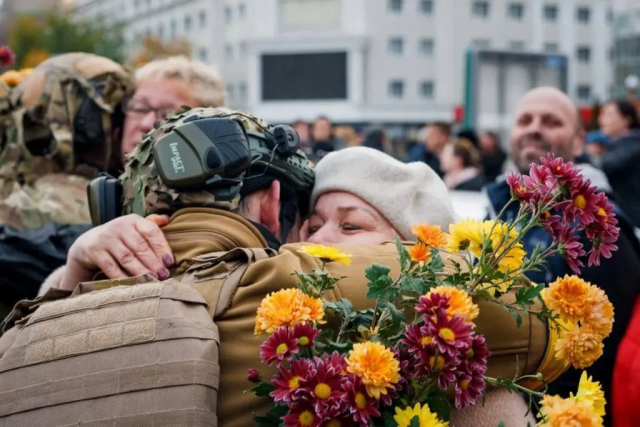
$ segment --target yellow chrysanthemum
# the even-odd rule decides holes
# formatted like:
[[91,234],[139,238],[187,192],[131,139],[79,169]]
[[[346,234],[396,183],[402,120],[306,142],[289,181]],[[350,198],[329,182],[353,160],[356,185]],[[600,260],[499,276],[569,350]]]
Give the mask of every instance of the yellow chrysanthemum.
[[450,424],[447,422],[441,421],[437,418],[437,414],[432,412],[427,404],[421,406],[418,402],[414,407],[408,407],[402,410],[396,406],[395,410],[396,414],[394,418],[399,427],[408,427],[411,425],[411,421],[416,417],[418,417],[420,427],[446,427]]
[[324,312],[322,309],[322,300],[317,298],[312,298],[302,293],[299,289],[291,288],[272,293],[263,299],[257,311],[254,334],[259,335],[265,332],[271,333],[283,326],[293,327],[295,324],[307,321],[311,321],[315,323],[323,323]]
[[542,399],[539,417],[543,419],[538,425],[538,427],[565,427],[569,426],[592,427],[602,427],[602,420],[597,416],[592,406],[585,402],[578,402],[574,399],[570,398],[564,399],[558,396],[551,396],[545,395]]
[[605,409],[606,401],[599,382],[593,382],[591,377],[587,375],[586,371],[583,371],[580,380],[578,391],[575,397],[572,392],[570,396],[578,402],[584,402],[588,404],[593,408],[594,412],[598,417],[602,417],[606,414]]
[[449,239],[447,245],[447,249],[452,252],[458,252],[468,250],[477,255],[481,252],[484,240],[483,234],[482,223],[472,219],[465,219],[449,226]]
[[447,309],[447,313],[450,317],[456,315],[465,318],[467,322],[472,323],[474,319],[478,317],[479,313],[479,309],[477,305],[473,303],[472,299],[467,292],[454,286],[439,286],[434,288],[426,295],[427,297],[432,294],[439,294],[449,298],[449,308]]
[[320,259],[325,262],[335,262],[347,265],[351,265],[351,255],[342,252],[337,248],[331,246],[319,245],[306,245],[297,251],[305,254],[316,257]]
[[592,285],[590,291],[591,296],[590,299],[595,301],[589,311],[588,309],[582,323],[590,327],[594,332],[599,334],[604,338],[608,337],[611,332],[614,319],[614,307],[608,299],[604,291],[596,286]]
[[565,275],[563,278],[559,278],[542,291],[541,295],[546,305],[563,319],[570,322],[576,322],[582,320],[596,301],[597,294],[591,290],[591,284],[576,276]]
[[485,241],[491,241],[491,246],[494,258],[502,257],[499,262],[497,267],[499,271],[505,272],[515,270],[521,267],[526,254],[521,243],[513,243],[518,234],[505,223],[493,221],[485,221],[481,222],[470,219],[466,219],[458,223],[450,225],[449,231],[450,235],[449,241],[447,247],[448,251],[457,252],[462,251],[467,249],[477,257],[480,257]]
[[430,248],[441,249],[447,245],[448,239],[447,235],[442,231],[440,226],[430,224],[425,222],[423,224],[411,227],[412,233],[417,237],[420,242]]
[[602,355],[603,351],[602,336],[596,333],[587,326],[582,326],[574,325],[571,329],[567,330],[563,329],[560,330],[559,338],[555,345],[556,359],[564,361],[566,365],[570,365],[577,369],[584,369],[590,366]]
[[0,80],[2,80],[5,84],[11,88],[16,87],[22,81],[23,77],[20,73],[20,72],[13,70],[9,70],[0,75]]
[[409,256],[413,261],[422,265],[429,262],[431,259],[431,249],[423,244],[421,243],[417,243],[408,249]]
[[399,382],[399,363],[395,358],[393,352],[380,343],[368,341],[363,343],[355,343],[346,360],[347,368],[347,372],[352,373],[361,378],[369,396],[380,399],[380,395],[387,395],[387,388],[393,388],[395,384]]

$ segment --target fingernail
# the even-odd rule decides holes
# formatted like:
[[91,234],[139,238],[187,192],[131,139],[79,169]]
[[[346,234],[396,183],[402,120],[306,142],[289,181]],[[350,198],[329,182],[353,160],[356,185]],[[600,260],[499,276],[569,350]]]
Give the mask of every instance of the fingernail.
[[166,269],[163,268],[159,270],[158,271],[157,273],[159,278],[165,280],[163,279],[167,279],[169,276],[169,271]]
[[156,273],[152,272],[148,272],[147,274],[157,279],[158,277]]
[[162,259],[166,267],[168,267],[172,266],[174,262],[173,263],[173,259],[170,255],[166,254],[168,255],[164,255]]

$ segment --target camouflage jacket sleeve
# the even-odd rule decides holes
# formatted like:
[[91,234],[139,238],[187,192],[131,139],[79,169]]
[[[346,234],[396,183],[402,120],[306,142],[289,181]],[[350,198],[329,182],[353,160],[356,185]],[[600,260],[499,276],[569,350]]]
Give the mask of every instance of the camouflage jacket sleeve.
[[73,175],[51,174],[40,178],[32,185],[25,185],[17,188],[7,197],[0,201],[0,224],[5,224],[18,230],[37,229],[48,223],[53,222],[65,224],[82,224],[91,222],[89,211],[86,189],[89,182],[86,178]]

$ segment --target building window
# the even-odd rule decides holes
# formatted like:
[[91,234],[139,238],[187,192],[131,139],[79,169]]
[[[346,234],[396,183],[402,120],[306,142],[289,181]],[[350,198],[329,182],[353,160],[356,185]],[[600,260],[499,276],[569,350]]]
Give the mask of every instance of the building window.
[[175,20],[172,20],[170,25],[171,29],[171,38],[175,38],[177,33],[177,25]]
[[590,19],[590,9],[587,7],[579,7],[577,10],[577,19],[579,23],[583,23],[584,24],[589,23]]
[[191,16],[187,15],[184,18],[184,24],[185,32],[189,32],[191,29],[192,25],[192,21]]
[[585,46],[581,46],[577,48],[577,57],[579,62],[587,63],[590,62],[591,51],[589,47]]
[[200,27],[203,28],[206,26],[206,21],[207,17],[206,15],[206,11],[202,10],[199,14],[199,19]]
[[558,17],[558,9],[557,5],[545,5],[544,8],[544,19],[550,22],[556,22]]
[[559,47],[557,43],[545,43],[544,47],[544,51],[548,53],[558,53],[559,49]]
[[388,9],[393,12],[400,12],[402,11],[403,1],[401,0],[388,0]]
[[521,3],[510,3],[508,6],[508,12],[507,10],[508,15],[511,19],[518,20],[522,20],[524,15],[524,5]]
[[433,14],[433,0],[421,0],[419,4],[420,10],[423,14]]
[[489,12],[490,6],[488,2],[486,1],[474,1],[472,5],[472,15],[485,18],[489,16]]
[[232,46],[227,44],[226,46],[225,44],[225,58],[230,60],[231,59],[233,58],[233,48]]
[[472,45],[477,48],[480,49],[488,49],[492,46],[490,40],[486,39],[477,39],[472,41]]
[[247,97],[247,88],[245,83],[240,83],[239,88],[239,97],[242,101],[246,101]]
[[200,48],[199,51],[198,55],[200,60],[204,62],[208,61],[207,60],[207,49],[205,48]]
[[432,81],[424,81],[420,83],[419,90],[419,94],[421,98],[428,99],[433,99],[434,95],[434,82]]
[[399,99],[403,97],[404,93],[404,82],[401,80],[391,80],[389,83],[388,87],[389,97],[392,98]]
[[241,3],[238,7],[238,11],[239,19],[244,19],[246,14],[246,11],[245,4]]
[[509,49],[515,51],[523,51],[525,48],[525,42],[521,41],[513,41],[509,42]]
[[225,19],[227,23],[230,23],[232,20],[232,10],[228,5],[225,9]]
[[582,85],[578,85],[577,88],[577,98],[581,101],[586,102],[590,101],[591,97],[591,89],[590,85],[584,84]]
[[388,45],[388,49],[390,53],[397,55],[401,55],[403,52],[403,39],[400,37],[393,37],[389,39]]
[[433,39],[421,39],[419,43],[419,53],[424,56],[432,56],[434,51],[434,43]]

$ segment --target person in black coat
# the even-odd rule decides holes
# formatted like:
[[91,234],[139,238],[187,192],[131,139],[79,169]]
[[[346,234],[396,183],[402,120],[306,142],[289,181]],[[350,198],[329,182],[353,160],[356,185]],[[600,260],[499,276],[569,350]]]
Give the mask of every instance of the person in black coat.
[[479,145],[483,170],[488,182],[494,182],[503,172],[504,165],[508,156],[503,149],[502,149],[498,135],[493,132],[489,131],[482,134],[479,139]]
[[481,191],[486,182],[485,178],[482,172],[479,153],[469,141],[465,139],[457,139],[445,145],[440,158],[441,169],[445,173],[443,179],[445,183],[450,190],[470,191]]
[[602,167],[613,189],[617,201],[622,208],[630,217],[635,227],[640,227],[640,123],[637,112],[632,104],[626,101],[609,101],[604,105],[599,119],[602,133],[610,138],[610,142],[606,147],[602,156]]

